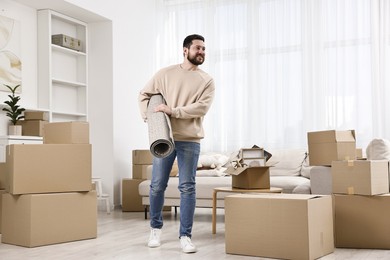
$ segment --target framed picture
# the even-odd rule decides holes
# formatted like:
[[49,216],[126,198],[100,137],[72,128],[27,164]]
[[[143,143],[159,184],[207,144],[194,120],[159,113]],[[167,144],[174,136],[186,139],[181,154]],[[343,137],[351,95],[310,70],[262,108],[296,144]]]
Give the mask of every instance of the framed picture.
[[[0,91],[10,91],[3,85],[5,84],[13,87],[17,85],[21,85],[22,81],[22,63],[20,57],[20,23],[13,19],[0,15]],[[17,89],[20,94],[22,86]]]

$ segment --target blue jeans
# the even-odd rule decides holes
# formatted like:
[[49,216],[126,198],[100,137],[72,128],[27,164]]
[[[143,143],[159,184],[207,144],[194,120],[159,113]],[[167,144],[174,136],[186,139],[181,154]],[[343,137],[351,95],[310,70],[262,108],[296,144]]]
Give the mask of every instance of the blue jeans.
[[150,224],[152,228],[162,228],[163,224],[162,210],[164,203],[164,195],[175,158],[177,157],[179,172],[179,184],[178,188],[180,192],[180,226],[179,237],[184,236],[191,237],[196,200],[196,184],[195,179],[200,150],[200,143],[190,142],[176,141],[174,151],[167,158],[154,158],[153,163],[152,178],[150,188]]

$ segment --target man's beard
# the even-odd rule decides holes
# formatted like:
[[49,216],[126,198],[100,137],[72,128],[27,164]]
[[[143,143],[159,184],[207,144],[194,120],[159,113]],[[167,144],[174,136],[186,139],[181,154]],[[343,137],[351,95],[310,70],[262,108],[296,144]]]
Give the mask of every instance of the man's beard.
[[[204,60],[205,60],[204,55],[199,54],[197,55],[192,56],[188,55],[187,57],[188,61],[190,61],[192,64],[197,66],[203,64]],[[200,60],[197,59],[199,55],[201,57],[203,58]]]

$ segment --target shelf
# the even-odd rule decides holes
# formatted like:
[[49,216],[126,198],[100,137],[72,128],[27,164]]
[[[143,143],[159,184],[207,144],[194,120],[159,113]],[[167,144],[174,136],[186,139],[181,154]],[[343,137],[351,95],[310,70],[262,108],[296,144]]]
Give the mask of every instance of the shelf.
[[27,110],[24,111],[30,112],[32,111],[35,112],[33,111],[44,112],[50,112],[49,109],[41,108],[37,108],[23,107]]
[[[45,9],[46,10],[38,10],[38,46],[40,54],[38,58],[38,79],[39,83],[38,90],[39,95],[38,100],[38,106],[48,108],[50,115],[50,121],[59,121],[88,120],[88,75],[88,33],[87,24],[81,21],[54,11]],[[82,44],[82,48],[80,51],[60,46],[52,43],[52,35],[61,34],[81,40]]]
[[55,115],[73,116],[78,117],[85,117],[88,116],[84,113],[77,113],[67,112],[57,111],[53,111],[52,114]]
[[80,87],[86,87],[87,85],[85,83],[69,81],[55,78],[52,78],[52,82],[56,84],[67,85],[67,86]]
[[58,45],[52,44],[51,45],[53,51],[57,51],[67,54],[69,54],[77,56],[86,56],[86,53],[82,52],[83,51],[78,51],[63,47],[62,47]]
[[[25,108],[25,111],[38,111],[49,112],[49,109],[40,108],[36,108],[26,107],[23,105],[19,105],[23,108]],[[1,110],[6,107],[8,107],[8,105],[1,103],[0,104],[0,110]]]
[[15,140],[39,140],[37,141],[43,140],[43,137],[35,136],[26,136],[20,135],[22,136],[14,135],[8,135],[6,136],[0,136],[0,139]]

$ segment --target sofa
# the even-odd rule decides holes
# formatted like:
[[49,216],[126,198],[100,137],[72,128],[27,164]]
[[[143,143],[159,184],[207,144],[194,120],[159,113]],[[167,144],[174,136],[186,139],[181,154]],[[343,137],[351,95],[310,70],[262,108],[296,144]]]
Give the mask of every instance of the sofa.
[[[283,193],[316,194],[323,189],[320,178],[314,182],[320,187],[313,191],[311,188],[311,172],[313,167],[309,166],[307,149],[286,149],[280,150],[270,151],[272,155],[268,163],[274,165],[270,169],[270,186],[281,188]],[[212,208],[213,189],[217,187],[230,187],[232,182],[232,177],[223,173],[231,163],[236,154],[226,155],[215,153],[206,153],[200,155],[196,180],[196,206],[201,207]],[[178,188],[178,178],[175,174],[171,174],[165,194],[165,198],[164,205],[175,207],[175,211],[180,205],[180,194]],[[149,194],[152,166],[147,167],[147,179],[139,184],[139,193],[142,198],[142,204],[145,205],[145,218],[149,204]],[[224,197],[230,193],[219,192],[217,199],[217,208],[224,208]],[[320,173],[315,175],[321,177],[322,170],[327,170],[327,167],[315,167],[316,171]],[[204,170],[205,165],[215,168]]]

